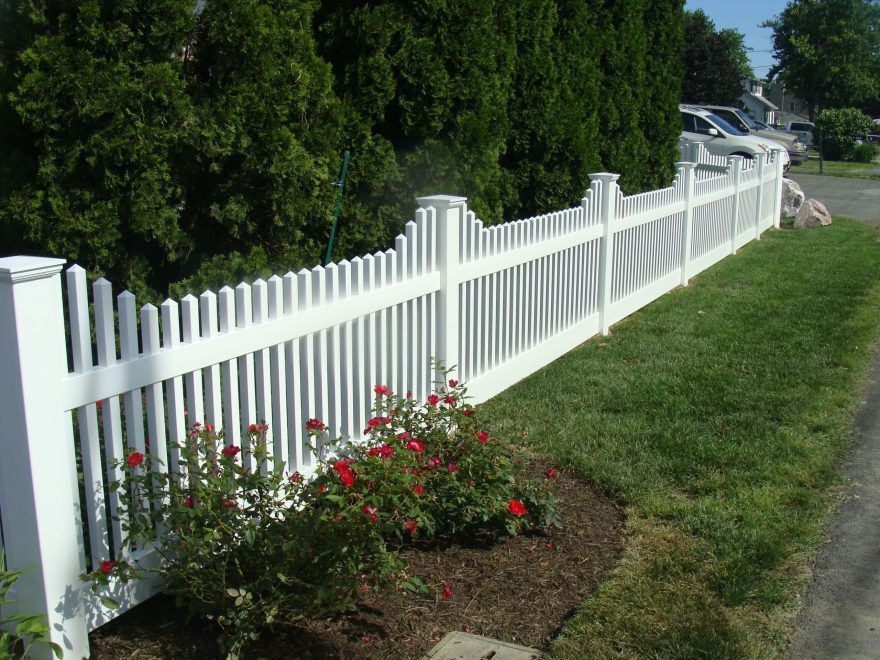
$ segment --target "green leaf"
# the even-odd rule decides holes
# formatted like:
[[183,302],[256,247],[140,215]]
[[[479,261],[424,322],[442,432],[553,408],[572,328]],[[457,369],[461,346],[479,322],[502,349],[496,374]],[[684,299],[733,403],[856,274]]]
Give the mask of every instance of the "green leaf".
[[234,588],[229,588],[225,591],[230,597],[235,598],[239,596],[240,594],[238,590]]
[[116,609],[119,607],[119,603],[115,600],[109,597],[105,596],[101,596],[99,599],[102,604],[109,609]]

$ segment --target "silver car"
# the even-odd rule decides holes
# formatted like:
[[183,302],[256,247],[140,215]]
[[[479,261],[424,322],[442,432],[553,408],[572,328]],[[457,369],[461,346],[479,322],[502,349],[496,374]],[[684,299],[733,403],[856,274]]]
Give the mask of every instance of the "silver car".
[[742,110],[734,107],[709,105],[700,105],[700,107],[723,119],[743,133],[766,138],[782,144],[786,149],[792,164],[799,164],[805,162],[808,158],[806,142],[802,138],[770,129],[763,129]]

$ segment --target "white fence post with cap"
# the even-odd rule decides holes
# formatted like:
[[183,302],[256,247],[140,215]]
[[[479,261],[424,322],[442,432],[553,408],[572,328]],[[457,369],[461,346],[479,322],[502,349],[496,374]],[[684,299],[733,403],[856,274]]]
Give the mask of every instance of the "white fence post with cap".
[[614,232],[613,224],[616,213],[616,204],[619,192],[617,181],[620,175],[612,173],[589,173],[590,182],[599,182],[599,214],[600,222],[603,228],[600,251],[599,274],[599,328],[602,335],[607,335],[611,324],[610,315],[612,278],[613,274],[613,254]]
[[755,229],[754,236],[755,240],[760,240],[763,221],[762,217],[763,213],[764,187],[764,178],[766,158],[763,155],[756,158],[757,178],[757,193],[755,217]]
[[[458,268],[460,261],[461,224],[466,216],[466,197],[443,195],[434,195],[417,198],[417,202],[422,209],[434,208],[435,214],[436,240],[436,266],[442,278],[437,303],[438,315],[436,324],[437,340],[435,359],[447,368],[458,367],[460,357],[459,336],[460,321],[459,316],[459,285]],[[436,378],[442,378],[442,373],[436,372]]]
[[782,149],[772,149],[775,168],[776,173],[775,177],[773,215],[772,221],[772,225],[775,229],[780,227],[782,204],[782,190],[784,174],[783,169]]
[[[88,629],[80,602],[80,587],[82,533],[79,522],[77,472],[69,411],[64,410],[61,383],[68,373],[60,277],[64,259],[19,256],[0,259],[0,378],[0,419],[4,420],[0,445],[0,510],[4,534],[3,542],[8,570],[27,569],[10,592],[11,605],[4,606],[4,619],[14,613],[46,616],[50,640],[58,644],[68,658],[88,657]],[[29,657],[41,659],[54,657],[48,645],[38,644],[30,650]]]
[[737,240],[740,211],[740,199],[741,195],[740,191],[743,162],[743,156],[729,156],[728,159],[729,170],[733,179],[733,193],[732,197],[731,226],[730,231],[731,239],[730,254],[735,254],[737,249]]
[[675,164],[679,172],[679,183],[683,191],[685,205],[682,216],[681,254],[680,252],[681,286],[687,286],[690,278],[689,267],[691,253],[695,182],[695,170],[698,165],[694,162],[679,162]]

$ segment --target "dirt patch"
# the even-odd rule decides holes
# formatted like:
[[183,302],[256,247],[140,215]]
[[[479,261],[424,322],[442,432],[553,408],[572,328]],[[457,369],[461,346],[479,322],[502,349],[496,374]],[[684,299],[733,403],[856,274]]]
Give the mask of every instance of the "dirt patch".
[[[410,572],[435,583],[448,582],[453,596],[444,602],[439,596],[397,592],[365,595],[356,613],[337,619],[309,621],[297,627],[287,627],[268,634],[246,655],[289,660],[319,658],[385,658],[416,659],[423,655],[449,631],[462,630],[544,650],[580,601],[591,592],[619,559],[624,518],[623,509],[617,502],[597,492],[574,474],[562,470],[558,479],[559,510],[564,527],[545,534],[531,534],[509,539],[495,546],[432,545],[407,549],[404,553],[410,564]],[[199,622],[188,624],[169,598],[159,595],[92,633],[90,640],[93,658],[100,660],[166,658],[185,660],[219,657],[214,628]]]

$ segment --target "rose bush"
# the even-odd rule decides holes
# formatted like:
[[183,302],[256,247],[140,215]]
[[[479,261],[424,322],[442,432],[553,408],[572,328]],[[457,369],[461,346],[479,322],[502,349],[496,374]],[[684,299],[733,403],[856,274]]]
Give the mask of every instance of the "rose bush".
[[316,445],[331,450],[319,468],[314,485],[329,506],[370,506],[374,512],[368,518],[385,537],[405,541],[418,537],[445,536],[471,538],[476,534],[494,536],[513,535],[528,527],[545,527],[558,523],[554,498],[543,482],[522,478],[521,469],[531,457],[526,452],[501,441],[479,426],[473,407],[466,402],[466,387],[446,374],[444,380],[421,405],[408,393],[402,396],[394,393],[385,385],[376,385],[373,415],[363,430],[367,442],[360,443],[328,438],[323,422],[309,429]]

